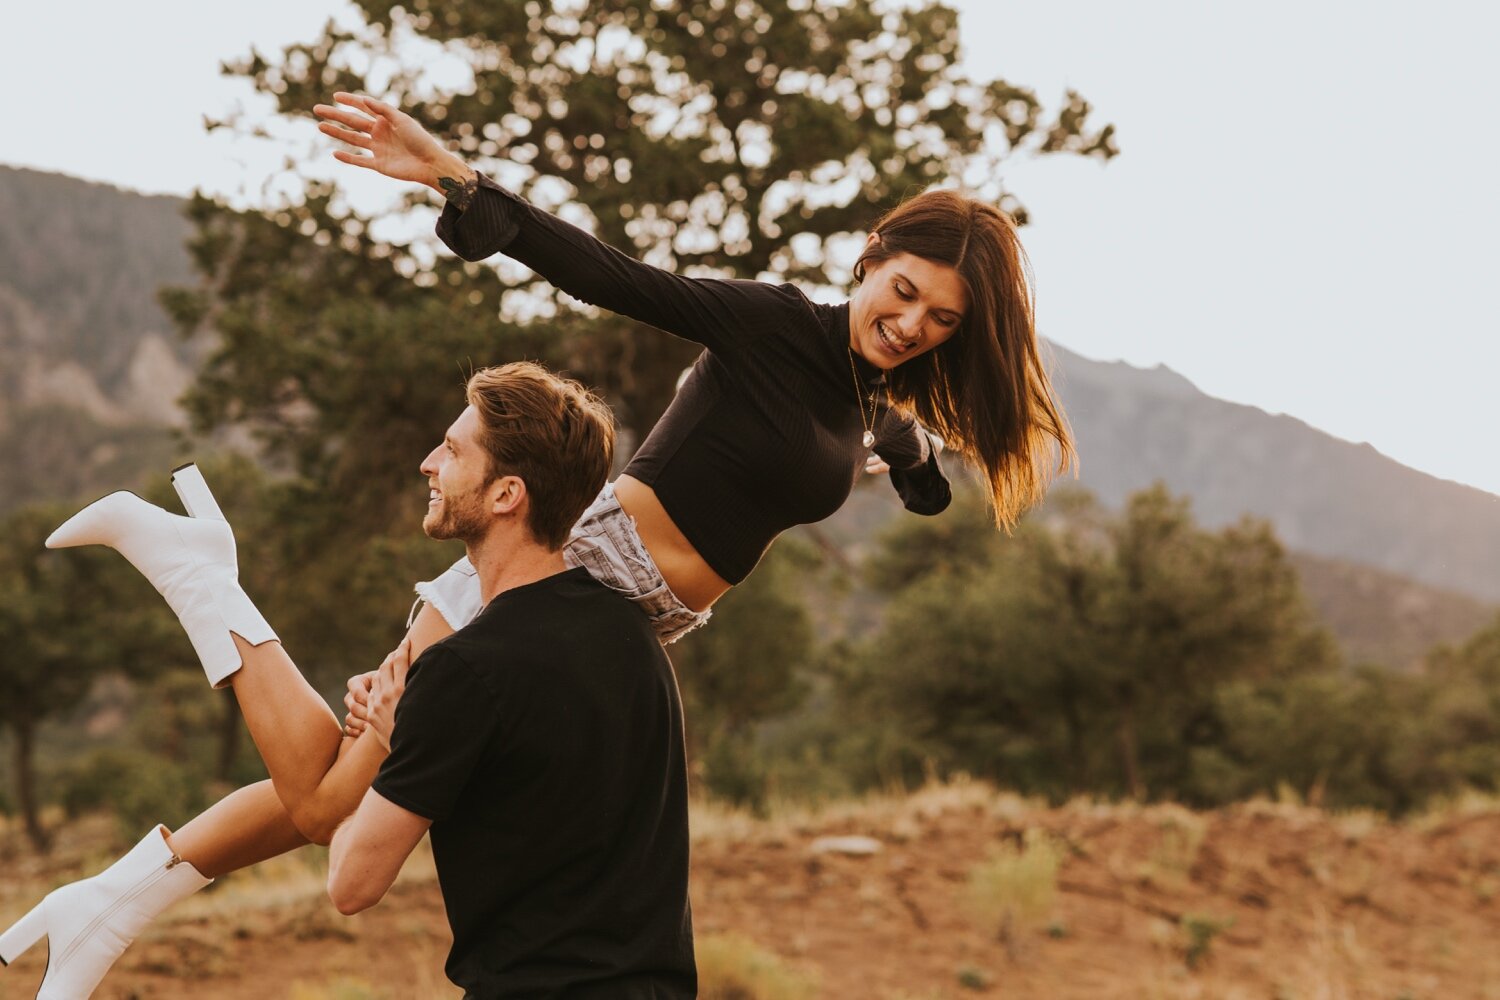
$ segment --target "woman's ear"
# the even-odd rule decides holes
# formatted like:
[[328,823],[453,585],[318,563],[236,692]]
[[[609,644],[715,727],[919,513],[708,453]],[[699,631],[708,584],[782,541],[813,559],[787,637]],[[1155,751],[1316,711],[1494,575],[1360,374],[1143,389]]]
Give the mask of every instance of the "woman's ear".
[[872,231],[868,236],[859,260],[855,263],[853,270],[853,277],[856,282],[863,282],[866,268],[863,259],[864,255],[879,247],[882,241],[878,231]]

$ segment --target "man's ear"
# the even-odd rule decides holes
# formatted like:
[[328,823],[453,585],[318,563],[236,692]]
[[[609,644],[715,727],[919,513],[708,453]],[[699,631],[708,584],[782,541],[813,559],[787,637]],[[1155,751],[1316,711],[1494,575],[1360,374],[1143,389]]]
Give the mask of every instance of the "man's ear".
[[515,475],[499,477],[492,485],[490,490],[492,513],[499,515],[513,513],[517,510],[526,497],[527,493],[524,481]]

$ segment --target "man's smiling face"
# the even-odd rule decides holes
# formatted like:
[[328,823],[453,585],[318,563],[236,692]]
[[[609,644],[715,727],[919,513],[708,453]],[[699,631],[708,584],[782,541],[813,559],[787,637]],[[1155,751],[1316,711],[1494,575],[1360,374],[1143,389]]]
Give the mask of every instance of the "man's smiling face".
[[468,541],[483,537],[493,520],[489,507],[488,489],[495,481],[488,457],[478,441],[479,417],[473,406],[469,406],[449,428],[442,443],[427,456],[419,470],[427,477],[430,493],[428,509],[423,521],[424,533],[435,539],[456,539]]

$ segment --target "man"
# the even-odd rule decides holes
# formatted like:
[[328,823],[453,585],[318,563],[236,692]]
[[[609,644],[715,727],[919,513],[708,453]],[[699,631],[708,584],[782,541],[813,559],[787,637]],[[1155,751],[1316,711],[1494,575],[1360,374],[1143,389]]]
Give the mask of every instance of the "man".
[[445,971],[472,998],[677,998],[697,995],[687,885],[686,776],[680,703],[671,667],[643,612],[595,580],[583,568],[567,569],[561,552],[571,527],[603,486],[610,466],[614,432],[606,409],[578,385],[526,362],[478,372],[468,383],[468,406],[421,467],[432,490],[423,529],[434,538],[461,538],[480,578],[487,607],[471,624],[428,648],[407,671],[400,652],[384,665],[370,695],[369,722],[391,749],[369,793],[331,840],[329,895],[342,913],[353,913],[378,903],[428,829],[454,940]]

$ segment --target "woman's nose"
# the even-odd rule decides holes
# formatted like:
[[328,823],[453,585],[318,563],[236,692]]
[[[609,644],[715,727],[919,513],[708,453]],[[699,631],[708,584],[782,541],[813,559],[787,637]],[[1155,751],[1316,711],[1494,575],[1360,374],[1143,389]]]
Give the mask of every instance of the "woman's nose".
[[902,315],[901,322],[901,334],[905,340],[918,340],[925,333],[926,311],[919,306],[914,306]]

